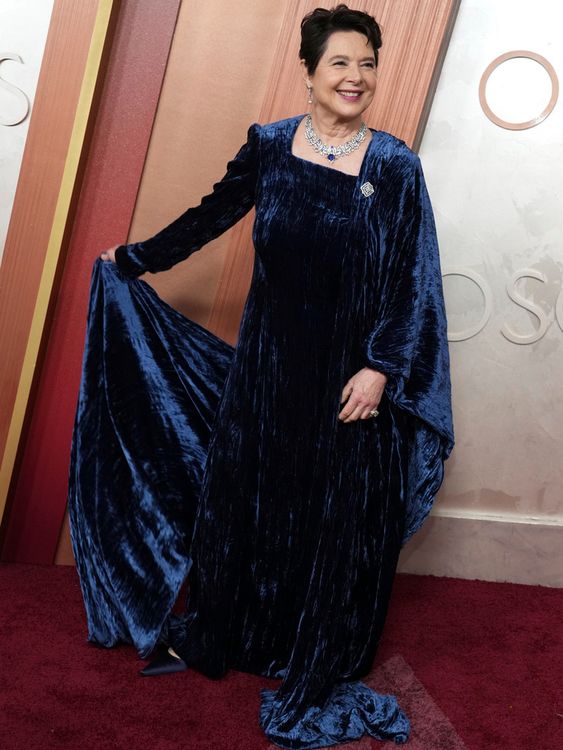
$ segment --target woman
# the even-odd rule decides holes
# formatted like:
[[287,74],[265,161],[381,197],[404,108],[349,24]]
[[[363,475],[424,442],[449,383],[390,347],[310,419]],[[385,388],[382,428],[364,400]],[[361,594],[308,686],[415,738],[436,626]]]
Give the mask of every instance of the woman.
[[[73,541],[88,614],[90,639],[108,646],[127,639],[146,657],[159,641],[171,646],[169,655],[142,670],[148,675],[194,667],[213,677],[231,668],[284,679],[277,691],[264,691],[260,722],[269,739],[286,748],[315,748],[368,735],[405,742],[409,724],[393,697],[378,695],[356,680],[370,670],[382,630],[400,546],[421,524],[443,479],[443,462],[453,447],[446,326],[434,225],[419,160],[401,140],[363,126],[362,114],[374,97],[380,30],[372,16],[340,6],[332,10],[317,9],[302,20],[301,64],[312,113],[249,129],[247,140],[212,193],[151,239],[107,250],[95,270],[83,380],[74,439],[70,494]],[[237,222],[253,205],[257,208],[253,234],[256,255],[253,277],[235,349],[169,308],[136,276],[169,268]],[[190,588],[185,615],[176,618],[169,613],[186,576]],[[92,451],[88,437],[98,433],[105,449]]]

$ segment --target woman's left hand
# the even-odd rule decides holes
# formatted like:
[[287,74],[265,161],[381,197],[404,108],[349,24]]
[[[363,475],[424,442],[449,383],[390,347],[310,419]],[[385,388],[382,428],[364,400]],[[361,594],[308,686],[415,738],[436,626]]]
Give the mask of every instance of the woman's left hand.
[[101,253],[100,257],[103,261],[107,262],[109,261],[114,263],[116,262],[115,257],[115,251],[119,245],[115,245],[110,248],[106,250]]
[[370,412],[378,407],[388,378],[381,372],[366,367],[362,369],[349,379],[342,391],[341,404],[347,402],[339,414],[339,419],[344,422],[350,422],[360,419],[366,419],[372,416]]

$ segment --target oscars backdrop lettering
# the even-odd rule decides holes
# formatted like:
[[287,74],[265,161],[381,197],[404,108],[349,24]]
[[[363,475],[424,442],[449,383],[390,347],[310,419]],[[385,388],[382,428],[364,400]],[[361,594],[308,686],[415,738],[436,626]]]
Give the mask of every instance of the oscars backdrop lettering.
[[0,125],[7,126],[14,126],[19,124],[25,120],[28,115],[30,108],[29,100],[24,92],[19,88],[4,78],[2,67],[4,62],[9,60],[23,64],[21,56],[15,53],[4,52],[0,52]]
[[[554,318],[563,332],[563,288],[559,293],[552,310],[548,312],[541,306],[521,293],[519,282],[523,279],[533,279],[543,284],[548,284],[550,280],[544,272],[532,268],[524,268],[514,272],[506,287],[506,293],[514,304],[532,314],[537,320],[537,328],[530,333],[521,333],[517,331],[506,321],[499,331],[507,340],[515,344],[523,345],[535,343],[544,337]],[[485,328],[491,316],[493,308],[493,293],[490,285],[481,275],[472,269],[456,267],[449,267],[444,270],[442,275],[444,279],[451,276],[462,277],[479,289],[482,299],[482,312],[477,322],[462,330],[456,331],[448,330],[448,341],[463,341],[475,336]]]

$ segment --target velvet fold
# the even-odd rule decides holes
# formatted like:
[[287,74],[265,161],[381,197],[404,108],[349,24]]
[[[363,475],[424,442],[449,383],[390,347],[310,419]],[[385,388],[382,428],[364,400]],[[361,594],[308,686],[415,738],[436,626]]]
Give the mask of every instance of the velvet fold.
[[232,347],[164,303],[145,282],[128,283],[115,266],[98,260],[94,266],[83,368],[73,439],[69,483],[69,508],[71,536],[86,609],[89,640],[110,647],[122,641],[133,643],[143,657],[151,653],[191,566],[189,548],[213,418],[232,356]]
[[[215,678],[232,668],[283,679],[277,691],[264,691],[260,720],[267,737],[283,748],[315,748],[368,736],[405,742],[409,723],[392,696],[380,696],[358,680],[371,669],[383,627],[400,547],[423,523],[443,478],[443,465],[453,446],[446,323],[434,222],[419,159],[397,138],[374,130],[357,177],[299,158],[291,152],[299,117],[264,126],[251,125],[247,140],[211,193],[151,239],[117,248],[117,265],[95,264],[83,374],[74,436],[69,498],[73,541],[86,607],[90,639],[106,646],[129,640],[146,656],[160,639],[170,642],[187,663]],[[254,272],[235,348],[168,307],[138,275],[163,270],[193,253],[238,221],[254,205]],[[349,378],[366,365],[389,376],[377,418],[344,424],[338,418],[342,388]],[[190,591],[183,615],[171,616],[171,607],[186,576]],[[368,180],[375,190],[367,197],[360,188]]]
[[408,739],[410,728],[409,721],[399,707],[395,697],[387,695],[380,695],[359,681],[336,685],[323,708],[315,706],[308,708],[298,722],[294,722],[293,717],[289,717],[289,728],[285,727],[284,717],[279,712],[280,704],[275,691],[263,690],[260,714],[260,723],[268,737],[278,745],[291,750],[303,750],[328,746],[360,739],[365,735],[381,740],[391,740],[398,744],[404,744]]

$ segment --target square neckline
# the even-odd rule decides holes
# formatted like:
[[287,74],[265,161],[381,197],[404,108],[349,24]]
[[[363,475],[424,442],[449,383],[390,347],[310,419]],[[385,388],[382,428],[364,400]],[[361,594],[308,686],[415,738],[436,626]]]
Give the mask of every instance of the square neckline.
[[339,174],[358,182],[362,176],[367,163],[368,158],[375,136],[375,132],[370,126],[371,137],[360,165],[360,169],[358,173],[354,174],[335,169],[320,163],[295,155],[292,149],[297,129],[302,120],[305,118],[306,114],[303,114],[296,117],[296,123],[290,128],[289,135],[289,152],[291,157],[299,162],[317,167],[334,174]]

